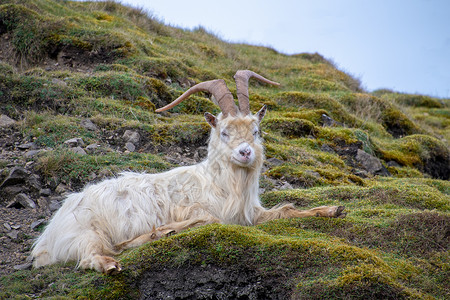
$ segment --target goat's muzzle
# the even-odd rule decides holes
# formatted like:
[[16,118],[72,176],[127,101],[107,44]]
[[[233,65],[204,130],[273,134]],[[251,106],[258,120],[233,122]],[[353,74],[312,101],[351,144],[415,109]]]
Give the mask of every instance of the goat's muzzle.
[[251,165],[252,165],[256,158],[254,149],[246,142],[242,143],[234,149],[231,156],[232,162],[242,167],[247,167]]

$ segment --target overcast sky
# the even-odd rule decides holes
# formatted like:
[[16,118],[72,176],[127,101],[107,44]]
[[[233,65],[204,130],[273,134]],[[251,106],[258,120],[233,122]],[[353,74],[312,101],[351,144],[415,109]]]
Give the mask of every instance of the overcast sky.
[[317,52],[334,61],[339,68],[361,79],[364,87],[370,91],[380,88],[387,88],[402,92],[425,94],[443,98],[450,98],[450,0],[278,0],[274,1],[240,0],[215,1],[209,0],[121,0],[123,4],[144,8],[166,24],[188,29],[194,28],[200,25],[219,36],[223,40],[231,42],[240,42],[271,47],[282,53],[291,54],[306,52]]

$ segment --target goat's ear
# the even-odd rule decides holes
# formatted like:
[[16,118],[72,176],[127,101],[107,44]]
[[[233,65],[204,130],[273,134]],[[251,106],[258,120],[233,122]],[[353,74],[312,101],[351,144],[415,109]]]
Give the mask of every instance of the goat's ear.
[[215,128],[217,124],[217,118],[215,116],[208,112],[207,111],[204,115],[205,118],[208,123],[211,127]]
[[267,106],[265,105],[256,113],[257,119],[258,117],[258,122],[261,122],[265,115],[267,110]]

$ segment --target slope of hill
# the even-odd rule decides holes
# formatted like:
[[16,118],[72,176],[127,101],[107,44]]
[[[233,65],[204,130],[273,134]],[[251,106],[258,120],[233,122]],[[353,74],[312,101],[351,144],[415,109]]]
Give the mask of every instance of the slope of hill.
[[[376,299],[442,299],[450,297],[449,277],[450,213],[450,156],[449,152],[450,100],[383,90],[368,94],[357,79],[341,71],[319,54],[283,55],[270,48],[225,42],[201,28],[189,31],[164,25],[142,11],[112,2],[79,2],[48,0],[3,0],[0,5],[0,209],[0,233],[0,298],[50,297],[127,298],[188,298],[194,295],[201,299],[226,298],[255,299],[267,297],[277,299],[361,298]],[[205,156],[209,127],[203,120],[203,112],[219,113],[218,109],[204,93],[193,97],[167,113],[155,114],[153,109],[167,104],[195,83],[216,78],[224,78],[231,91],[235,93],[233,76],[237,69],[250,69],[283,85],[278,89],[252,82],[250,89],[252,112],[267,104],[269,112],[262,124],[267,158],[261,182],[261,198],[266,207],[288,201],[305,208],[323,205],[345,205],[348,211],[346,219],[311,218],[273,221],[259,226],[213,225],[196,228],[126,252],[118,257],[125,269],[120,275],[109,277],[89,271],[76,270],[73,263],[34,270],[26,260],[32,242],[67,193],[127,170],[156,172],[201,161]]]

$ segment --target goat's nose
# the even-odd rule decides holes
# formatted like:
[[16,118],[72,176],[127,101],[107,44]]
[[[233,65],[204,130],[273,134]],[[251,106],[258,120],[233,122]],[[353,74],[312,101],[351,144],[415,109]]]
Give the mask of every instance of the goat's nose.
[[244,148],[246,149],[242,149],[238,152],[244,157],[249,157],[251,153],[251,149],[249,148]]

